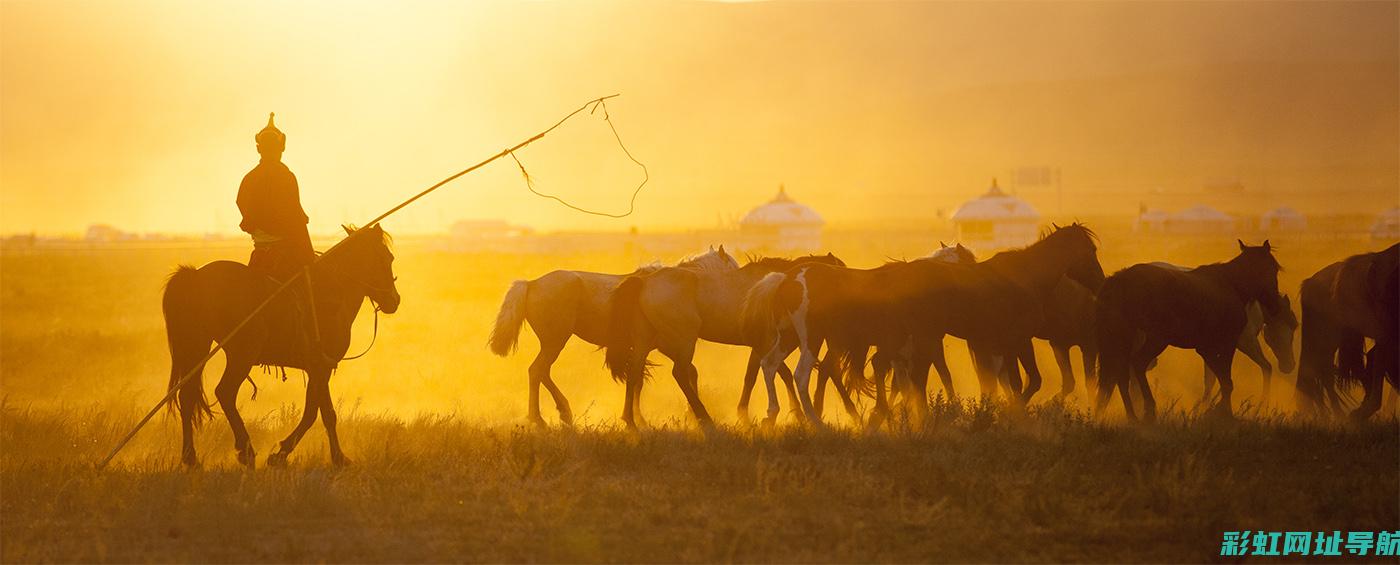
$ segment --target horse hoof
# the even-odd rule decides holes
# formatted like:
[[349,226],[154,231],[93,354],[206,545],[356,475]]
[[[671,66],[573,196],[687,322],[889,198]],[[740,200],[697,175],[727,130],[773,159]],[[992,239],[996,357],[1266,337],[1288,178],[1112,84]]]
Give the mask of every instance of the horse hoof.
[[191,471],[200,469],[202,467],[200,463],[197,458],[188,457],[183,459],[182,460],[182,466],[187,470]]
[[533,416],[528,418],[529,423],[536,428],[548,428],[547,424],[541,417],[537,416]]
[[574,422],[572,414],[569,412],[561,412],[560,417],[561,425],[570,428],[574,427]]
[[250,469],[255,468],[256,462],[256,452],[252,448],[237,452],[237,459],[238,463]]
[[288,454],[280,452],[275,452],[277,453],[270,454],[267,459],[267,464],[269,467],[280,468],[284,468],[287,466],[288,458]]
[[341,455],[332,457],[332,465],[338,468],[343,468],[352,465],[352,461],[348,458],[341,454]]

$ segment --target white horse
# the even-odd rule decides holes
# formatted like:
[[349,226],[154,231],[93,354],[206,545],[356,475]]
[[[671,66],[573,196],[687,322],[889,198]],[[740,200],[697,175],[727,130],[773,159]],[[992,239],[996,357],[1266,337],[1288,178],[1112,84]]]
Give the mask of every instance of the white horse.
[[[698,372],[692,361],[698,340],[751,348],[746,380],[756,379],[760,357],[758,348],[764,344],[761,335],[748,332],[739,316],[741,304],[749,288],[766,275],[804,264],[845,265],[833,255],[827,254],[790,259],[764,258],[753,260],[737,270],[700,270],[669,268],[629,277],[613,290],[606,361],[615,378],[628,383],[628,397],[633,399],[645,377],[646,357],[655,348],[673,361],[673,375],[697,419],[706,426],[711,419],[698,396]],[[622,420],[630,427],[634,425],[633,403],[627,401]],[[747,398],[745,393],[740,404],[740,416],[744,420]]]
[[[550,377],[551,367],[570,338],[576,335],[588,343],[601,347],[605,344],[610,323],[609,300],[612,291],[628,276],[656,271],[664,267],[658,264],[644,266],[629,274],[611,274],[581,271],[557,270],[533,280],[518,280],[513,282],[506,294],[489,341],[490,350],[498,356],[507,356],[517,347],[520,328],[527,321],[539,340],[540,349],[528,370],[529,382],[529,420],[538,425],[544,425],[539,406],[539,387],[542,383],[552,396],[564,424],[571,424],[573,416],[568,401]],[[676,267],[690,270],[727,271],[738,270],[738,264],[721,246],[717,249],[712,247],[706,252],[681,261]]]

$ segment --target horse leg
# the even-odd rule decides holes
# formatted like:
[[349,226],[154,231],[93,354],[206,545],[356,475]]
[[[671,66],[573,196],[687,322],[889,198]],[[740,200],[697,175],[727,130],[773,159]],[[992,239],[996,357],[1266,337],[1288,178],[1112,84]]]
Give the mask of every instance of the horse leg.
[[874,382],[875,405],[866,426],[867,431],[877,431],[891,413],[886,394],[886,383],[882,375]]
[[542,417],[539,400],[539,389],[541,384],[545,385],[551,394],[560,413],[561,421],[567,425],[571,423],[572,417],[567,400],[554,384],[550,376],[552,364],[556,361],[568,339],[567,335],[563,340],[540,338],[540,349],[528,369],[529,381],[529,406],[528,421],[539,427],[547,426]]
[[320,375],[313,377],[321,379],[325,384],[318,389],[319,393],[320,414],[327,436],[332,464],[338,467],[348,465],[350,462],[343,452],[338,437],[337,424],[338,420],[335,410],[334,404],[329,391],[329,381],[332,373],[327,369],[318,369],[317,372],[324,372],[324,376]]
[[1139,348],[1133,355],[1130,368],[1131,374],[1137,383],[1143,398],[1143,405],[1144,419],[1149,422],[1155,421],[1157,414],[1155,398],[1151,390],[1150,385],[1146,377],[1148,366],[1166,349],[1167,345],[1164,341],[1156,340],[1151,340],[1143,344]]
[[[780,332],[772,336],[771,346],[763,356],[760,362],[760,368],[762,372],[769,402],[764,421],[764,425],[772,425],[776,420],[777,415],[780,409],[774,378],[780,368],[786,372],[785,358],[792,352],[791,344],[785,335]],[[794,401],[794,411],[798,403]]]
[[1210,402],[1212,398],[1214,390],[1214,385],[1217,379],[1215,375],[1208,364],[1203,363],[1203,394],[1201,400],[1202,405]]
[[637,429],[637,419],[640,415],[637,399],[640,395],[641,382],[644,376],[644,371],[634,366],[628,372],[625,378],[624,404],[622,418],[627,429],[632,430]]
[[912,405],[917,422],[921,424],[928,411],[929,406],[928,383],[928,378],[933,359],[938,354],[937,350],[941,349],[941,339],[936,340],[926,336],[919,336],[910,339],[910,365],[909,380],[906,384],[908,395],[905,400],[906,404]]
[[[794,382],[792,370],[788,368],[785,362],[779,364],[777,370],[778,376],[782,379],[790,407],[791,412],[799,417],[801,416],[801,409],[800,402],[797,396]],[[839,388],[837,390],[845,390]]]
[[1042,387],[1042,376],[1038,368],[1032,340],[1026,337],[1019,346],[1017,357],[1026,373],[1027,379],[1026,387],[1022,396],[1022,404],[1029,404],[1035,393]]
[[318,378],[320,371],[308,372],[308,379],[305,406],[301,420],[287,437],[279,443],[279,450],[268,457],[268,466],[285,466],[288,458],[303,436],[313,425],[319,412],[319,404],[322,397],[321,389],[327,386],[327,379]]
[[234,445],[239,463],[250,468],[255,467],[255,451],[252,447],[247,429],[236,407],[237,395],[242,383],[247,379],[252,365],[232,355],[227,357],[225,370],[215,390],[215,395],[231,427],[234,439]]
[[1270,362],[1264,353],[1257,339],[1257,338],[1242,341],[1238,350],[1243,353],[1260,368],[1263,377],[1262,404],[1267,404],[1269,400],[1273,368]]
[[212,340],[206,340],[201,344],[199,339],[172,345],[172,380],[183,377],[187,373],[193,371],[195,375],[183,385],[178,393],[182,430],[182,464],[190,468],[199,467],[195,444],[195,435],[196,423],[202,415],[200,410],[205,410],[202,381],[205,365],[201,362],[196,369],[194,363],[199,362],[209,349]]
[[713,422],[698,396],[698,371],[693,364],[693,359],[695,344],[694,340],[661,350],[673,361],[672,374],[685,397],[694,415],[702,427],[712,427]]
[[[861,417],[857,409],[850,392],[840,378],[833,377],[831,380],[832,384],[843,404],[843,407],[847,414],[854,422],[858,423],[861,421]],[[819,366],[819,371],[823,370]]]
[[749,357],[747,362],[737,411],[739,420],[746,423],[749,421],[748,408],[751,398],[752,391],[756,384],[761,358],[758,348],[751,348]]
[[[825,370],[827,359],[835,359],[829,352],[827,356],[818,361],[817,366],[817,378],[813,395],[813,408],[815,415],[818,419],[822,418],[824,411],[825,388],[828,380],[832,380],[832,375],[829,371]],[[840,380],[840,375],[836,375],[836,380]]]
[[[815,412],[808,387],[811,379],[811,373],[817,361],[816,351],[820,346],[822,340],[814,339],[812,335],[807,337],[801,345],[801,351],[799,359],[794,375],[795,384],[798,390],[799,401],[810,423],[821,425],[821,421]],[[833,354],[829,350],[828,355]]]
[[1220,411],[1224,416],[1233,416],[1231,400],[1233,389],[1233,383],[1231,373],[1233,356],[1235,348],[1232,343],[1228,350],[1220,351],[1203,350],[1199,352],[1212,372],[1216,375],[1220,385],[1220,400],[1215,409]]
[[979,383],[979,389],[982,397],[989,400],[995,398],[998,390],[999,370],[994,370],[994,360],[979,351],[972,341],[967,341],[966,343]]
[[943,336],[939,335],[931,339],[931,347],[929,351],[933,366],[938,373],[940,380],[949,400],[954,402],[958,401],[954,386],[951,373],[948,367],[943,342]]
[[1075,389],[1075,381],[1069,349],[1069,345],[1057,342],[1052,342],[1051,345],[1060,373],[1062,381],[1062,390],[1056,395],[1055,399],[1063,399],[1071,395]]
[[1090,395],[1094,394],[1098,386],[1098,350],[1096,345],[1082,343],[1079,345],[1082,363],[1084,370],[1084,381],[1086,390]]

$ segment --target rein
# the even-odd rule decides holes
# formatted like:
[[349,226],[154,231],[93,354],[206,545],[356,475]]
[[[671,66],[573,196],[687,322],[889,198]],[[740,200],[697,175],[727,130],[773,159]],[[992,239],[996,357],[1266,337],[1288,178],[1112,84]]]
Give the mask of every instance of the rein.
[[367,354],[372,348],[377,340],[378,324],[380,308],[375,303],[374,312],[374,318],[372,338],[370,342],[362,352],[353,356],[346,357],[342,357],[341,361],[358,359]]
[[369,298],[374,307],[374,320],[371,341],[362,352],[352,356],[343,356],[338,360],[334,360],[325,354],[324,350],[318,347],[316,349],[323,359],[334,364],[344,361],[358,359],[368,354],[373,347],[377,340],[379,316],[381,309],[376,301],[369,296],[369,292],[384,293],[393,290],[375,286],[360,278],[349,274],[345,271],[330,265],[325,266],[336,276],[359,285],[367,290],[364,298]]

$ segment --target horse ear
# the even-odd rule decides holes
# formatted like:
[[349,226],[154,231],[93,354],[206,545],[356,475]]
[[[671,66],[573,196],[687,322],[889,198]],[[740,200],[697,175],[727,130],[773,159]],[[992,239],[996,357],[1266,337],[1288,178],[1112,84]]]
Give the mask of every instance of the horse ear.
[[1058,225],[1057,223],[1056,223],[1052,222],[1052,227],[1056,230],[1062,229]]
[[342,225],[342,227],[346,233],[348,235],[352,235],[354,230],[353,230],[347,225]]
[[1246,244],[1244,244],[1242,240],[1238,239],[1237,240],[1237,241],[1241,251],[1245,250],[1247,248]]
[[1270,243],[1267,239],[1263,242],[1262,246],[1266,251],[1271,249]]
[[827,257],[831,258],[835,258],[834,253],[830,252],[828,252]]

